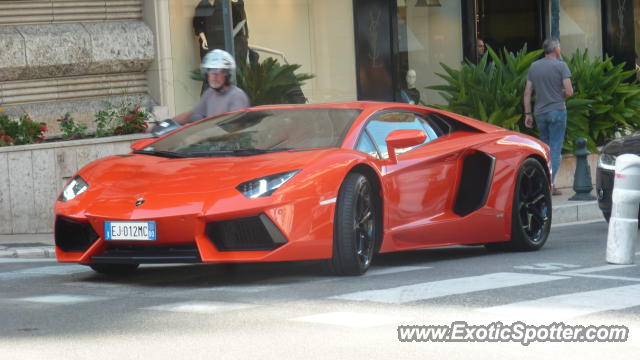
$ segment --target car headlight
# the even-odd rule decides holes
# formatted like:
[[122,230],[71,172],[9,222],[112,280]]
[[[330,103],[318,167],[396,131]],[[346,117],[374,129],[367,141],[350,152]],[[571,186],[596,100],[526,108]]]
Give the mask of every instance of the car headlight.
[[59,198],[60,201],[66,201],[74,199],[77,196],[84,192],[88,189],[88,184],[79,176],[75,176],[67,185],[64,189],[62,193]]
[[605,153],[601,153],[599,157],[598,163],[598,167],[609,170],[615,171],[615,167],[616,155],[607,154]]
[[242,183],[235,188],[243,194],[243,195],[249,198],[256,198],[270,195],[300,171],[301,170],[295,170],[293,171],[285,172],[263,177]]

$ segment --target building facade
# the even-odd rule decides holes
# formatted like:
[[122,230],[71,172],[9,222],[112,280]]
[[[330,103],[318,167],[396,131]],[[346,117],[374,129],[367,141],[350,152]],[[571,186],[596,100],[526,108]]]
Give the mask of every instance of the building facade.
[[[440,64],[456,67],[466,60],[475,61],[478,55],[477,38],[496,49],[504,47],[515,52],[526,43],[529,49],[539,48],[544,38],[551,34],[556,22],[564,54],[569,54],[578,49],[588,49],[592,56],[613,55],[633,68],[636,62],[636,40],[640,0],[260,0],[111,0],[107,1],[53,0],[0,1],[0,102],[0,106],[10,113],[28,112],[38,121],[46,121],[53,136],[58,129],[54,121],[68,111],[77,119],[91,126],[94,114],[102,108],[105,101],[135,103],[154,109],[158,117],[166,117],[187,110],[198,101],[202,83],[191,79],[191,72],[199,67],[202,51],[194,18],[203,7],[218,8],[222,1],[233,1],[233,8],[244,12],[234,23],[235,36],[244,36],[248,46],[262,59],[270,56],[301,67],[299,71],[316,75],[301,88],[311,103],[359,100],[412,101],[426,104],[443,103],[438,93],[426,87],[444,82],[437,74],[444,72]],[[200,13],[216,26],[215,12]]]

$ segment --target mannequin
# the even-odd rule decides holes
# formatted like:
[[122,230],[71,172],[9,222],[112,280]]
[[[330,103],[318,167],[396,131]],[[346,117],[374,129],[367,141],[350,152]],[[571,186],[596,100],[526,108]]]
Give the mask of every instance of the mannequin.
[[[225,49],[224,36],[224,24],[221,0],[201,0],[195,10],[193,21],[194,34],[198,37],[201,60],[207,52],[214,49]],[[236,60],[242,62],[246,61],[248,53],[248,27],[244,5],[244,0],[231,1],[231,9],[232,13],[235,55]]]
[[[225,49],[224,27],[224,23],[222,7],[222,0],[201,0],[196,7],[193,22],[194,33],[198,37],[200,57],[201,61],[209,51],[216,49]],[[235,52],[234,57],[239,64],[245,63],[249,54],[248,39],[248,28],[244,6],[244,0],[231,1],[231,5]],[[208,88],[208,83],[206,79],[202,83],[201,94]]]
[[224,49],[224,30],[221,6],[218,0],[201,0],[195,10],[195,14],[193,20],[193,26],[195,34],[198,38],[200,46],[200,56],[201,60],[207,52],[217,48]]
[[406,74],[406,78],[405,78],[407,85],[407,89],[403,91],[403,97],[405,100],[407,102],[414,105],[420,103],[420,94],[419,90],[415,88],[417,77],[417,75],[414,69],[409,69]]

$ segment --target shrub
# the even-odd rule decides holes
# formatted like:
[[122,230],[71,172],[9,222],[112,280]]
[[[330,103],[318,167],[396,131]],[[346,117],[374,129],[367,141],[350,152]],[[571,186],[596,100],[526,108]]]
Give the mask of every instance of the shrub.
[[55,120],[59,123],[60,127],[63,132],[62,139],[77,139],[85,137],[86,135],[87,126],[82,124],[76,124],[74,120],[69,113],[65,113],[63,117]]
[[20,145],[27,144],[38,143],[43,141],[44,137],[43,133],[47,131],[46,123],[34,122],[28,114],[22,115],[16,120],[10,119],[8,115],[2,113],[2,109],[0,107],[0,146]]
[[[569,58],[564,59],[572,72],[572,78],[575,94],[569,101],[574,102],[583,101],[589,104],[588,108],[580,114],[571,114],[567,130],[571,139],[582,137],[589,139],[590,145],[603,145],[615,137],[617,132],[622,134],[640,129],[640,88],[635,81],[635,70],[623,71],[624,64],[614,65],[613,58],[607,56],[604,60],[597,58],[591,59],[588,55],[588,51],[578,51]],[[568,111],[572,111],[568,102]]]
[[276,59],[268,58],[261,62],[256,64],[240,64],[238,71],[238,86],[246,92],[251,101],[252,106],[272,104],[303,103],[306,101],[300,88],[306,80],[312,79],[314,76],[310,74],[298,74],[294,73],[302,66],[295,64],[280,64]]
[[[616,132],[623,133],[640,127],[640,87],[634,82],[629,82],[635,71],[623,71],[623,65],[614,65],[611,57],[590,59],[587,52],[578,50],[568,58],[564,58],[572,73],[572,80],[575,91],[574,96],[566,100],[568,113],[567,140],[564,144],[564,150],[572,151],[577,137],[586,137],[590,151],[596,151],[596,145],[602,145],[614,137]],[[441,63],[447,74],[438,74],[448,84],[428,87],[440,91],[448,105],[434,105],[440,108],[472,117],[513,130],[535,135],[538,130],[524,128],[521,122],[524,87],[529,66],[542,54],[540,50],[527,52],[526,47],[514,54],[504,50],[501,57],[490,48],[477,65],[466,61],[458,71]]]
[[428,87],[434,90],[438,90],[448,104],[435,106],[443,109],[468,116],[515,131],[521,131],[522,104],[526,75],[531,64],[542,54],[541,49],[527,53],[526,44],[523,49],[514,54],[505,49],[501,58],[490,46],[477,65],[467,60],[458,71],[441,63],[441,65],[447,74],[436,74],[449,84]]
[[109,102],[105,102],[105,109],[97,113],[95,117],[95,121],[97,125],[96,130],[96,137],[101,137],[115,135],[123,135],[143,132],[147,129],[148,125],[149,114],[139,105],[125,104],[123,103],[118,106],[115,106]]

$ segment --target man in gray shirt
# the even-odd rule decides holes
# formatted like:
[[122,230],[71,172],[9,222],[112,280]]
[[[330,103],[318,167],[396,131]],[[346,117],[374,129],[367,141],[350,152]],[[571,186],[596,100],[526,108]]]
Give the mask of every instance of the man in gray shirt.
[[192,110],[178,115],[173,119],[177,122],[182,125],[208,117],[228,112],[246,108],[250,106],[248,97],[244,91],[231,83],[236,66],[235,61],[231,55],[225,51],[217,49],[206,54],[203,60],[202,67],[207,74],[209,87],[202,95],[199,101]]
[[573,95],[573,88],[571,82],[571,73],[566,63],[560,59],[561,50],[559,39],[546,39],[543,44],[545,56],[532,64],[529,70],[524,93],[525,127],[533,128],[533,118],[531,112],[531,99],[532,93],[535,89],[536,97],[534,113],[541,140],[549,146],[551,151],[553,196],[562,194],[555,186],[555,178],[560,167],[561,155],[567,123],[567,113],[564,99]]

